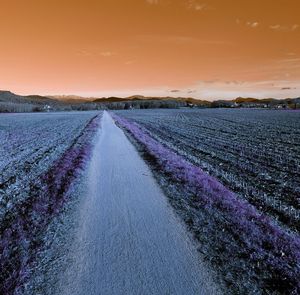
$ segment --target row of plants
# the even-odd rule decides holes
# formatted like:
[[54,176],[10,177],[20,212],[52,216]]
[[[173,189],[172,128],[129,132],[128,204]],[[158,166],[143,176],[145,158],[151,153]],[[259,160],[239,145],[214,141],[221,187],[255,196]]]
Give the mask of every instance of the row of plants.
[[[256,285],[261,290],[275,294],[299,294],[300,290],[300,240],[299,236],[286,231],[266,215],[260,212],[248,202],[242,199],[223,185],[216,179],[205,172],[153,138],[147,130],[135,122],[114,114],[113,116],[118,125],[122,127],[144,150],[145,157],[151,160],[153,167],[161,171],[172,184],[180,187],[181,197],[188,206],[179,208],[179,210],[191,211],[185,213],[187,224],[194,232],[199,241],[209,244],[211,239],[215,241],[213,249],[207,246],[208,252],[202,255],[213,255],[213,260],[220,270],[249,272],[250,285]],[[239,280],[243,273],[232,273],[233,278],[230,283],[234,291],[235,280]],[[232,261],[236,261],[238,266],[228,269],[228,265],[232,265]],[[174,202],[177,207],[180,202]]]
[[30,182],[29,195],[25,198],[23,202],[19,202],[7,212],[1,222],[0,233],[0,294],[18,294],[19,291],[29,278],[31,270],[35,265],[35,259],[44,242],[43,237],[48,225],[63,209],[65,204],[71,196],[68,193],[75,180],[83,170],[90,159],[93,147],[93,138],[100,126],[101,119],[101,115],[97,115],[90,120],[78,136],[65,151],[52,165],[46,172]]

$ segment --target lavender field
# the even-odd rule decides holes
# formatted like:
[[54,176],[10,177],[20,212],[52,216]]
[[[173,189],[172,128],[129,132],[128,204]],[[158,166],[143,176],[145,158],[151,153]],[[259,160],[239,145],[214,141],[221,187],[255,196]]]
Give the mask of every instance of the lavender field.
[[146,160],[152,167],[157,178],[174,207],[179,213],[200,243],[199,251],[218,269],[228,287],[236,292],[246,294],[251,290],[256,293],[289,294],[298,294],[300,290],[299,280],[300,272],[300,240],[299,236],[300,224],[300,113],[288,111],[240,110],[181,110],[149,110],[117,111],[115,118],[118,123],[128,134]]
[[35,259],[43,245],[43,238],[48,225],[59,212],[63,209],[63,205],[67,198],[68,191],[73,180],[80,171],[88,157],[92,146],[92,139],[100,123],[98,113],[94,112],[77,113],[21,114],[1,114],[0,119],[0,234],[1,239],[0,248],[0,294],[19,294],[30,276],[31,272],[35,265]]

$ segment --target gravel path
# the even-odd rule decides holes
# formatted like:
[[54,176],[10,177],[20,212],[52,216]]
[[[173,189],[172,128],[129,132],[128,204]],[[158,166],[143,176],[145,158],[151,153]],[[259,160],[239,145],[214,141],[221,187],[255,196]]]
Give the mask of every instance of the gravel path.
[[109,114],[105,112],[102,119],[102,126],[87,177],[88,181],[88,193],[84,200],[80,210],[79,219],[79,227],[76,234],[77,239],[70,247],[70,258],[73,262],[66,273],[62,275],[59,294],[68,295],[77,295],[144,294],[180,294],[184,295],[195,294],[218,294],[217,289],[206,267],[200,260],[195,247],[189,238],[183,226],[174,214],[165,197],[155,181],[149,169],[122,131],[115,124]]

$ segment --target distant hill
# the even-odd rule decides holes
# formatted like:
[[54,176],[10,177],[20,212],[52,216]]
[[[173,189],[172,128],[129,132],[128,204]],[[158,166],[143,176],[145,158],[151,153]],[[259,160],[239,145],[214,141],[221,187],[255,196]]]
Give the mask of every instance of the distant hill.
[[64,102],[71,103],[87,103],[85,102],[104,103],[121,102],[130,101],[145,101],[149,100],[156,101],[164,100],[165,101],[175,101],[186,102],[191,104],[200,105],[209,105],[211,102],[205,100],[201,100],[193,98],[175,97],[148,97],[141,95],[135,95],[127,97],[103,97],[99,98],[91,97],[84,97],[73,95],[55,95],[53,96],[47,96],[47,97],[59,100]]
[[211,102],[208,101],[191,98],[177,97],[147,97],[139,95],[134,95],[136,96],[124,97],[126,98],[115,97],[101,98],[93,100],[93,102],[116,102],[135,101],[150,101],[148,100],[155,101],[175,101],[198,105],[210,105]]
[[98,98],[94,100],[93,101],[93,102],[98,103],[106,103],[117,102],[134,101],[138,100],[142,100],[144,99],[132,97],[128,98],[113,97],[109,97],[107,98]]
[[51,110],[49,109],[58,110],[64,108],[64,103],[54,99],[44,96],[37,95],[33,95],[23,96],[15,94],[9,91],[0,91],[0,112],[23,112],[40,111]]
[[232,102],[241,103],[267,103],[279,101],[278,99],[270,98],[259,99],[255,98],[248,97],[248,98],[239,97],[233,100],[231,100]]
[[210,101],[197,99],[190,97],[148,97],[140,95],[135,95],[128,97],[103,97],[99,98],[93,97],[84,97],[73,95],[56,95],[52,96],[30,95],[24,96],[15,94],[9,91],[0,91],[0,112],[21,112],[44,111],[92,110],[107,109],[149,108],[173,108],[186,106],[191,107],[201,107],[205,108],[214,107],[238,107],[279,108],[289,108],[291,109],[300,108],[300,98],[292,98],[280,99],[268,98],[260,99],[249,97],[240,97],[230,100],[218,100]]
[[[141,95],[135,95],[127,97],[103,97],[99,98],[91,97],[84,97],[73,95],[56,95],[47,97],[55,99],[62,101],[72,103],[81,103],[85,102],[104,103],[118,102],[133,101],[145,101],[149,100],[156,101],[162,100],[167,101],[178,101],[196,105],[210,106],[213,101],[202,100],[189,97],[172,97],[168,96],[164,97],[148,97]],[[259,102],[263,103],[271,101],[276,101],[276,99],[270,98],[263,99],[249,98],[238,97],[232,100],[226,100],[227,102],[244,103],[259,103]]]
[[59,103],[59,101],[48,97],[37,95],[33,95],[23,96],[15,94],[9,91],[1,91],[0,89],[0,102],[20,103],[29,104],[47,104],[47,103],[51,104],[55,104]]
[[52,95],[54,96],[47,95],[47,97],[53,99],[64,102],[69,103],[80,103],[89,102],[94,100],[97,98],[91,97],[84,97],[73,95]]
[[239,97],[230,101],[240,104],[276,104],[293,103],[298,102],[300,98],[286,98],[282,99],[268,98],[261,99],[253,98],[247,98]]

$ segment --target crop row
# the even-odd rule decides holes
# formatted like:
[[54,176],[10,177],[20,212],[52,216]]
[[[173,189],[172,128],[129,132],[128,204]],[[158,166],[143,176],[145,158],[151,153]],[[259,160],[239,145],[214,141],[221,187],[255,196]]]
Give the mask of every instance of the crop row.
[[275,111],[243,110],[163,110],[158,112],[147,111],[119,112],[125,117],[134,120],[146,128],[151,135],[158,141],[184,157],[218,179],[241,197],[247,200],[259,210],[278,220],[283,225],[299,233],[300,227],[300,141],[300,113],[288,113]]
[[[17,136],[9,135],[14,139],[12,142],[16,148],[24,149],[28,157],[22,157],[21,169],[15,171],[19,186],[11,190],[10,186],[15,185],[15,181],[7,186],[2,185],[3,195],[2,202],[8,199],[9,205],[2,211],[0,231],[0,267],[1,271],[0,278],[0,294],[17,294],[29,277],[30,271],[34,266],[36,256],[43,243],[43,235],[49,223],[63,208],[64,203],[71,197],[68,193],[70,187],[90,156],[93,144],[93,137],[99,127],[101,117],[92,112],[83,116],[62,114],[47,118],[42,117],[36,118],[30,118],[26,129],[29,139],[21,137],[18,141]],[[28,149],[31,144],[30,138],[36,140],[32,157]],[[1,166],[6,170],[4,176],[9,177],[9,164]],[[53,144],[59,144],[66,139],[58,153]],[[37,126],[40,131],[39,138],[35,136],[36,129],[28,127]],[[14,200],[15,195],[11,195],[12,191],[17,192],[18,199]],[[44,168],[39,167],[42,163],[46,163]],[[32,172],[27,178],[26,172]],[[28,146],[23,146],[25,141]],[[52,131],[58,131],[59,135]],[[32,123],[34,119],[38,121]],[[43,127],[45,132],[41,132]]]
[[[149,129],[142,126],[133,121],[114,115],[115,121],[131,135],[143,149],[146,158],[155,169],[156,173],[162,173],[169,183],[162,182],[177,210],[183,211],[184,219],[191,228],[198,239],[203,243],[200,248],[207,249],[203,254],[219,268],[223,271],[224,276],[232,276],[227,281],[231,287],[245,276],[249,286],[248,291],[258,285],[260,291],[270,292],[274,294],[284,293],[289,294],[298,294],[300,290],[299,278],[300,274],[300,239],[297,234],[293,234],[280,226],[272,219],[228,189],[215,179],[174,151],[153,137]],[[129,113],[120,113],[127,117],[136,115]],[[168,134],[176,140],[178,134]],[[176,190],[180,192],[176,199]],[[175,184],[176,189],[172,188]]]

